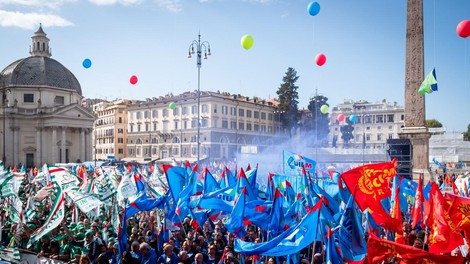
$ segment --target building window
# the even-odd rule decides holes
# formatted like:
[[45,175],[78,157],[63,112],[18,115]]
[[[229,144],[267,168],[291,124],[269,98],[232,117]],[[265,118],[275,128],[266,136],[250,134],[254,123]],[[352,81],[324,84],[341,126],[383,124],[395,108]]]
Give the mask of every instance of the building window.
[[258,124],[254,124],[254,131],[259,131],[259,125]]
[[54,101],[54,105],[64,105],[64,97],[62,96],[55,96]]
[[272,113],[268,113],[268,120],[271,121],[273,120],[273,114]]
[[228,106],[222,106],[222,114],[227,115],[228,113]]
[[208,119],[206,118],[204,118],[200,121],[202,122],[201,127],[208,127]]
[[186,106],[185,105],[182,109],[182,113],[183,115],[187,115],[188,113],[188,107]]
[[192,146],[191,153],[192,151],[192,155],[196,155],[197,153],[197,148],[193,147]]
[[248,131],[252,131],[252,124],[251,123],[247,123],[246,126],[246,130]]
[[259,111],[254,111],[254,118],[259,119]]
[[201,109],[202,113],[208,113],[208,105],[207,104],[203,104],[202,107],[202,111]]
[[140,132],[141,130],[141,126],[139,123],[137,126],[137,132]]
[[235,107],[231,107],[230,110],[230,115],[235,116],[236,116],[236,108]]
[[173,116],[178,116],[179,114],[179,108],[175,108],[174,110],[173,108]]
[[213,107],[215,115],[217,112],[217,104],[214,104]]
[[381,141],[382,139],[382,134],[377,134],[377,141]]
[[388,139],[393,139],[393,134],[391,133],[388,134]]
[[231,121],[231,123],[230,128],[233,129],[237,129],[236,124],[237,124],[236,121]]
[[262,120],[266,120],[266,113],[265,112],[261,112],[261,118]]
[[119,117],[118,122],[118,123],[122,123],[122,117]]
[[244,111],[245,113],[244,109],[239,109],[239,116],[242,117],[244,116]]
[[246,116],[247,118],[251,118],[252,116],[252,110],[247,110],[246,112]]
[[156,148],[152,148],[152,155],[156,155],[157,153],[157,149]]
[[217,128],[218,126],[218,120],[214,119],[212,121],[212,126],[213,128]]
[[118,129],[118,134],[123,134],[123,129]]
[[118,143],[122,143],[120,144],[124,143],[123,138],[118,138]]
[[150,112],[149,111],[145,111],[144,113],[144,117],[145,119],[150,118]]
[[158,116],[158,111],[156,110],[152,110],[152,116],[153,118],[157,118]]
[[366,134],[366,141],[370,141],[371,137],[371,135],[370,134]]
[[188,127],[188,122],[189,121],[185,120],[183,122],[183,129],[187,129]]
[[24,94],[24,103],[33,103],[34,101],[34,94]]
[[239,122],[239,128],[240,130],[244,130],[244,123],[243,122]]
[[153,123],[153,131],[157,131],[157,123],[155,123],[157,122]]
[[191,128],[196,128],[197,126],[197,119],[192,119],[191,122]]
[[178,128],[179,121],[174,121],[174,127],[176,130],[180,128]]
[[162,110],[162,116],[164,117],[168,117],[169,113],[168,112],[168,108],[167,110],[166,108]]
[[191,113],[193,114],[197,114],[197,106],[192,106],[191,109]]
[[393,114],[389,114],[388,116],[387,114],[387,122],[392,122],[393,124],[394,120],[394,115]]
[[402,113],[401,117],[401,121],[405,120],[404,119],[404,115]]
[[376,118],[376,123],[383,123],[384,119],[383,121],[383,115],[377,115]]
[[136,119],[138,120],[142,119],[142,115],[141,112],[136,112]]
[[383,128],[381,126],[377,126],[377,130],[381,130]]
[[149,125],[147,122],[145,125],[145,131],[151,131],[149,129]]
[[391,130],[393,129],[393,126],[389,126],[388,129]]
[[168,122],[163,122],[163,131],[166,132],[168,131]]
[[228,121],[226,120],[222,120],[222,128],[227,129],[228,129]]
[[123,149],[122,148],[118,148],[118,154],[123,154]]

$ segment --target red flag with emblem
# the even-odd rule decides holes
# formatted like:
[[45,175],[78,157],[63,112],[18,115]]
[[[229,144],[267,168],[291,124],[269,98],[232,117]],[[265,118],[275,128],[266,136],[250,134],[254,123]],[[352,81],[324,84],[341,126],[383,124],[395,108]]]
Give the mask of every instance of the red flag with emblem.
[[[354,198],[357,204],[362,211],[369,210],[376,223],[381,226],[392,230],[398,232],[402,230],[401,218],[399,221],[393,218],[385,211],[380,202],[383,199],[391,196],[390,181],[396,174],[396,158],[390,162],[386,162],[380,163],[363,165],[343,173],[340,177],[342,178],[350,192],[353,193],[356,185],[358,187],[355,193]],[[340,183],[341,179],[338,180]]]
[[424,200],[422,186],[422,174],[419,174],[418,185],[415,197],[414,205],[412,211],[411,215],[413,220],[412,221],[412,228],[414,229],[420,221],[422,226],[423,210],[423,204]]
[[451,251],[464,243],[462,236],[447,210],[446,202],[436,183],[432,183],[431,188],[429,201],[430,205],[430,212],[428,217],[426,220],[426,224],[431,230],[428,238],[429,252],[436,253],[445,253]]

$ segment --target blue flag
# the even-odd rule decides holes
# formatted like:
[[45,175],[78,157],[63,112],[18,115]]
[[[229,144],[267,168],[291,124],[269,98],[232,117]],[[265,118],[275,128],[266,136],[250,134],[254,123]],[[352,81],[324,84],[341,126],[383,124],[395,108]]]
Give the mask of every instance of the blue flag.
[[315,239],[318,228],[319,210],[321,207],[321,203],[317,203],[317,205],[296,225],[292,227],[270,240],[261,243],[247,242],[236,238],[234,246],[236,252],[249,256],[257,255],[270,256],[281,256],[292,255],[300,251],[311,244]]

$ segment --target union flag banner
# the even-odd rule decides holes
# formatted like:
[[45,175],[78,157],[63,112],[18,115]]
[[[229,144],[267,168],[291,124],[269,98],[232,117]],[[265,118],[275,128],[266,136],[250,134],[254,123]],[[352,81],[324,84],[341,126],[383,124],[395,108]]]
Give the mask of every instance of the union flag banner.
[[452,201],[451,205],[448,210],[450,218],[452,219],[459,229],[469,229],[470,225],[470,199],[468,198],[467,198],[446,193],[444,198],[447,200],[451,200]]
[[418,183],[418,187],[416,192],[414,204],[411,215],[412,217],[412,226],[413,230],[420,222],[422,226],[423,214],[423,204],[424,200],[422,184],[422,174],[420,174],[419,177]]
[[430,203],[430,213],[426,221],[426,225],[431,228],[431,230],[428,238],[429,252],[434,253],[442,253],[449,252],[461,245],[464,244],[463,238],[448,212],[446,202],[436,183],[432,183],[431,187],[429,203]]
[[379,238],[371,233],[368,240],[368,263],[371,264],[379,263],[391,257],[396,257],[401,263],[414,264],[420,264],[424,263],[435,264],[440,264],[444,263],[449,264],[462,264],[465,258],[461,256],[458,257],[446,255],[442,255],[430,253],[421,249],[410,246],[397,243]]
[[[402,228],[401,219],[399,220],[392,218],[383,208],[380,202],[383,199],[391,196],[390,181],[396,174],[396,158],[390,162],[371,164],[360,166],[345,172],[340,176],[345,183],[350,193],[353,193],[356,186],[358,187],[355,193],[354,198],[357,204],[362,211],[368,210],[375,221],[379,225],[397,232],[401,232]],[[339,183],[341,183],[341,179],[339,179]]]

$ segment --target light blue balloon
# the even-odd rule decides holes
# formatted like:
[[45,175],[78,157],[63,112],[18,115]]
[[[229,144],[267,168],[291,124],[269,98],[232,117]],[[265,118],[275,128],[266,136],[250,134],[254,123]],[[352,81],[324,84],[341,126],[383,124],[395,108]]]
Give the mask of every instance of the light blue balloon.
[[357,119],[357,116],[355,115],[351,115],[349,118],[349,120],[353,123],[355,123]]
[[90,68],[92,64],[91,60],[87,58],[82,62],[83,67],[86,68]]
[[312,16],[316,16],[320,11],[320,4],[317,2],[311,2],[308,6],[308,13]]

